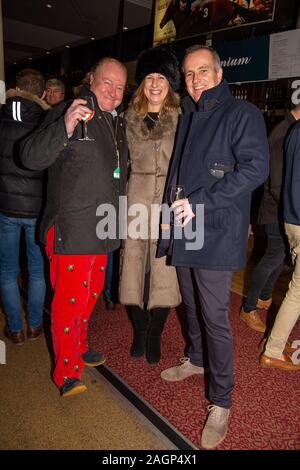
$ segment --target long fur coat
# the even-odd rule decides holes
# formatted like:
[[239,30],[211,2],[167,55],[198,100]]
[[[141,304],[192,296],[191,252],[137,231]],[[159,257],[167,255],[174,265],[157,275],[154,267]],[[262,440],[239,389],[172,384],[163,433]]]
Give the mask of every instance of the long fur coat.
[[[141,116],[137,115],[131,107],[126,114],[126,129],[129,147],[131,164],[131,172],[128,187],[128,207],[129,215],[135,204],[143,204],[140,207],[136,206],[137,212],[128,216],[128,235],[125,243],[120,288],[120,302],[129,305],[137,305],[143,308],[144,302],[145,273],[150,271],[149,293],[147,309],[149,310],[157,307],[173,307],[179,305],[181,300],[175,267],[166,265],[166,257],[160,258],[155,258],[159,226],[160,208],[163,196],[168,168],[173,149],[176,130],[180,111],[163,114],[152,130],[148,129]],[[137,239],[131,231],[135,227],[141,230]]]

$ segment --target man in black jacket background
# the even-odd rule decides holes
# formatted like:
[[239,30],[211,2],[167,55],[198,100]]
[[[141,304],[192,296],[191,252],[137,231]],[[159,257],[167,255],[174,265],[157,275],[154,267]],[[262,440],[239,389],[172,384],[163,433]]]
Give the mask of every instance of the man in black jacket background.
[[0,116],[0,283],[1,295],[7,322],[4,333],[14,344],[20,345],[24,344],[24,337],[20,297],[18,284],[19,264],[19,249],[21,228],[25,230],[27,261],[29,275],[28,298],[28,339],[34,340],[42,333],[42,321],[45,292],[44,269],[44,262],[40,247],[35,241],[36,223],[42,207],[43,171],[31,171],[23,167],[19,160],[19,142],[36,128],[44,118],[48,105],[43,101],[45,81],[42,75],[38,71],[31,69],[25,69],[16,76],[16,89],[8,90],[6,96],[6,104],[2,106]]
[[287,292],[276,317],[275,322],[266,343],[265,350],[260,359],[261,366],[267,368],[276,368],[291,371],[300,371],[299,354],[296,349],[290,358],[285,349],[290,334],[299,318],[300,310],[300,124],[299,120],[292,129],[287,139],[283,192],[283,215],[285,232],[289,241],[290,251],[294,265],[293,275]]
[[[37,170],[48,169],[47,200],[41,223],[41,237],[46,249],[50,264],[50,273],[54,294],[52,305],[52,337],[54,345],[55,359],[54,381],[64,397],[85,391],[86,387],[80,380],[84,365],[93,366],[102,364],[105,360],[102,354],[89,348],[87,342],[87,333],[88,321],[98,297],[103,289],[107,259],[107,254],[119,248],[120,244],[117,226],[112,234],[102,233],[101,226],[104,216],[105,208],[113,212],[112,219],[118,220],[119,196],[125,195],[127,175],[127,147],[122,118],[118,114],[116,109],[122,102],[126,81],[126,67],[114,58],[104,58],[93,67],[90,76],[90,86],[83,86],[79,99],[56,106],[50,111],[40,128],[23,143],[22,160],[26,167]],[[82,120],[88,118],[88,140],[82,137]]]

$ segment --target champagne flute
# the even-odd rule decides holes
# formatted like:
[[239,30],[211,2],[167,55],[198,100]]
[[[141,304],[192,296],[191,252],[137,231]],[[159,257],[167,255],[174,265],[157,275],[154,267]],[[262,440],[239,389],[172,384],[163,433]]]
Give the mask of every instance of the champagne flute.
[[88,137],[87,130],[87,123],[94,117],[95,111],[94,98],[90,95],[86,96],[83,96],[82,99],[86,100],[86,104],[85,106],[91,110],[82,117],[83,125],[83,137],[77,140],[84,141],[92,141],[96,140]]
[[[168,189],[168,201],[171,206],[173,202],[174,202],[178,200],[186,198],[185,197],[185,193],[184,186],[180,185],[173,185],[175,186],[170,186]],[[174,211],[174,224],[175,226],[179,226],[183,225],[181,220],[177,220],[175,216],[175,209]]]

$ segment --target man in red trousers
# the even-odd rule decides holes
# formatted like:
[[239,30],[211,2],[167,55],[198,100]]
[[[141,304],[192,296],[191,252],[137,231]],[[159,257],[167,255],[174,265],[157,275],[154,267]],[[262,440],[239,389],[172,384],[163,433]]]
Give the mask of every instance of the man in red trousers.
[[[93,67],[90,77],[90,86],[83,86],[79,99],[59,105],[51,111],[39,129],[24,142],[22,149],[22,160],[24,165],[31,169],[48,169],[47,200],[40,227],[42,241],[46,246],[46,250],[50,263],[50,272],[54,295],[52,306],[52,333],[55,357],[54,381],[59,388],[62,396],[72,395],[86,391],[86,386],[80,381],[83,365],[94,366],[102,364],[106,359],[101,354],[89,348],[87,342],[88,321],[97,300],[103,288],[107,258],[107,254],[117,249],[120,243],[117,235],[99,236],[98,226],[101,220],[99,207],[105,204],[114,210],[118,221],[119,197],[125,194],[126,178],[127,147],[122,119],[116,109],[122,102],[126,81],[126,70],[123,64],[112,58],[104,58]],[[87,128],[83,129],[81,120],[88,120]]]

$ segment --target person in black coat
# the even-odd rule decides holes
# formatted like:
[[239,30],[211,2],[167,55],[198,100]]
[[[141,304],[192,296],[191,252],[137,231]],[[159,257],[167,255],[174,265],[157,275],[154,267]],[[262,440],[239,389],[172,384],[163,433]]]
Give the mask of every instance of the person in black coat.
[[297,122],[287,138],[286,149],[286,160],[283,189],[283,214],[285,231],[289,242],[291,255],[294,265],[294,269],[291,282],[289,283],[289,287],[278,313],[268,339],[265,346],[265,350],[260,358],[260,366],[267,368],[276,368],[288,371],[300,371],[299,357],[299,353],[296,348],[293,350],[294,343],[291,348],[293,352],[291,356],[287,354],[286,345],[291,332],[299,318],[300,308],[300,122]]
[[168,381],[182,380],[194,374],[204,374],[204,355],[207,353],[210,377],[209,384],[209,413],[201,438],[201,447],[208,449],[214,448],[226,437],[232,390],[234,386],[232,336],[228,313],[232,275],[233,271],[244,267],[246,260],[247,239],[250,213],[251,192],[264,182],[268,174],[269,151],[264,120],[259,110],[252,104],[234,99],[225,80],[222,80],[222,70],[219,57],[214,50],[205,46],[194,46],[187,51],[183,64],[183,70],[188,93],[197,105],[196,112],[183,114],[178,130],[177,140],[166,186],[166,204],[169,187],[183,187],[185,195],[171,205],[175,212],[175,220],[169,241],[168,236],[170,229],[163,213],[162,232],[157,256],[169,253],[171,264],[176,266],[182,297],[186,308],[190,342],[189,355],[179,366],[172,367],[162,372],[161,377]]
[[[47,200],[41,223],[40,235],[50,261],[50,273],[54,294],[52,305],[52,336],[54,345],[55,359],[54,381],[64,397],[85,391],[86,387],[80,380],[84,365],[93,366],[102,364],[105,360],[102,354],[89,348],[87,341],[88,322],[95,304],[103,288],[107,261],[107,254],[119,248],[120,244],[119,227],[115,225],[119,218],[119,197],[125,195],[127,175],[127,146],[122,118],[118,114],[116,110],[123,98],[127,75],[125,65],[112,58],[104,58],[93,67],[90,76],[90,86],[82,86],[80,99],[58,105],[51,110],[42,125],[22,145],[22,161],[26,167],[37,170],[48,169]],[[82,119],[89,122],[82,127]]]
[[43,77],[37,70],[25,69],[16,76],[16,89],[7,90],[6,103],[1,107],[0,118],[0,287],[3,304],[7,319],[4,334],[15,344],[22,345],[25,339],[21,314],[21,304],[18,284],[20,231],[24,228],[26,241],[27,264],[29,273],[28,300],[28,338],[33,341],[41,334],[42,330],[43,307],[45,294],[44,267],[44,262],[40,247],[36,241],[36,223],[42,207],[43,184],[44,180],[42,171],[30,171],[22,166],[19,156],[19,149],[20,141],[31,133],[42,122],[49,107],[43,100],[45,83]]
[[300,117],[300,107],[299,105],[286,114],[285,118],[273,129],[269,136],[270,158],[270,174],[264,186],[264,193],[258,217],[257,223],[265,226],[265,230],[267,241],[266,252],[255,268],[252,275],[252,282],[243,307],[240,313],[240,318],[251,328],[259,332],[265,332],[266,326],[260,316],[258,309],[269,309],[272,303],[272,290],[282,270],[285,258],[289,251],[288,241],[285,233],[284,226],[282,199],[282,194],[285,154],[284,148],[286,139],[292,127]]

